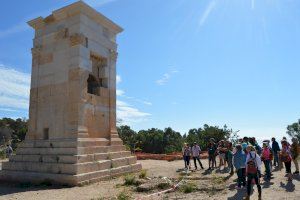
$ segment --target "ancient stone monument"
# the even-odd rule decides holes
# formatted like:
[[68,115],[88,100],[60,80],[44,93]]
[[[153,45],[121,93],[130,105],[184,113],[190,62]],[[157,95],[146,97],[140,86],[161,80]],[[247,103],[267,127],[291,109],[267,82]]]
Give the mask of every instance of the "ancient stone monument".
[[62,184],[75,185],[93,182],[109,177],[140,170],[142,166],[136,162],[136,157],[126,150],[121,140],[118,136],[116,128],[116,66],[117,52],[116,35],[122,31],[120,27],[98,12],[83,2],[80,1],[52,12],[52,14],[45,18],[39,17],[28,22],[29,25],[35,29],[35,37],[33,41],[32,56],[32,68],[29,115],[29,130],[24,141],[17,150],[16,155],[11,156],[8,162],[3,163],[0,179],[9,181],[38,182],[49,181]]

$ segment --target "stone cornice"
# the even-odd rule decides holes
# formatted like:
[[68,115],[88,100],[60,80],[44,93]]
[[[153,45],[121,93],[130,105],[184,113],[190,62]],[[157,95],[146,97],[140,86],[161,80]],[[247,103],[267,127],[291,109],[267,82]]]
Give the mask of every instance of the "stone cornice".
[[[122,32],[123,30],[122,28],[100,13],[82,1],[81,0],[69,5],[64,7],[60,9],[53,11],[52,14],[54,18],[54,20],[59,21],[74,15],[83,14],[87,16],[96,22],[102,25],[110,30],[116,34]],[[37,18],[32,20],[28,22],[29,25],[35,29],[41,29],[47,22],[47,16],[46,18],[40,17]]]

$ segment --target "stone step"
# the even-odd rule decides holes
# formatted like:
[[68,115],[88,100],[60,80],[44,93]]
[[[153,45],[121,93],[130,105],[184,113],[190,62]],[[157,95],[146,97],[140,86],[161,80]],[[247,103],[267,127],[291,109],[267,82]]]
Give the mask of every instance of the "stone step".
[[33,184],[39,184],[45,182],[50,182],[54,184],[65,185],[74,186],[78,185],[77,177],[73,175],[59,174],[40,173],[34,172],[18,171],[4,170],[0,170],[0,182],[4,182],[7,183],[12,182],[23,183],[27,183],[29,182]]
[[83,147],[78,147],[78,153],[79,155],[88,154],[105,153],[114,152],[125,151],[126,149],[127,148],[123,145],[115,145],[113,146],[99,146]]
[[113,160],[104,160],[89,162],[79,163],[75,164],[57,163],[53,162],[45,161],[41,159],[33,161],[27,162],[21,161],[23,162],[16,161],[4,162],[2,166],[3,170],[23,171],[38,172],[44,173],[63,174],[69,174],[73,175],[77,174],[86,173],[94,171],[98,171],[113,168],[129,165],[136,163],[136,156],[130,156],[130,157],[111,159]]
[[71,139],[65,140],[64,139],[58,140],[44,140],[26,141],[22,142],[19,146],[19,147],[28,148],[73,148],[80,147],[99,146],[107,146],[110,144],[110,140],[103,138],[81,138],[77,140],[69,140]]
[[120,152],[100,153],[93,154],[79,155],[12,155],[9,160],[13,162],[37,162],[54,163],[58,163],[73,164],[80,163],[97,161],[104,160],[108,160],[126,157],[130,157],[131,156],[131,152],[127,151],[120,151]]
[[123,145],[123,141],[119,138],[111,138],[110,145]]
[[141,165],[138,163],[135,164],[111,169],[102,170],[86,173],[75,175],[59,174],[43,173],[24,171],[1,170],[0,171],[0,181],[11,182],[11,181],[18,182],[27,182],[39,184],[43,182],[50,182],[54,184],[67,185],[74,186],[82,184],[98,182],[105,179],[112,177],[117,176],[128,173],[132,173],[141,170]]
[[112,161],[110,160],[101,160],[103,161],[90,162],[75,164],[54,163],[32,162],[6,162],[2,163],[2,170],[21,171],[38,172],[42,173],[59,174],[65,174],[74,175],[83,173],[87,173],[93,171],[98,171],[108,169],[109,169],[113,166],[111,165]]
[[131,157],[127,157],[114,159],[110,160],[113,162],[111,164],[112,168],[117,168],[123,166],[134,164],[135,164],[137,160],[135,156],[129,156]]
[[59,174],[64,174],[75,175],[77,171],[77,167],[76,164],[64,164],[52,163],[24,162],[5,162],[3,163],[2,164],[2,169],[4,170],[11,171],[15,171],[34,172],[42,173]]
[[119,138],[119,136],[116,132],[116,134],[112,134],[110,135],[112,139],[113,138]]
[[19,155],[82,155],[86,154],[105,153],[114,152],[125,151],[126,149],[124,145],[115,145],[113,146],[91,146],[87,147],[69,148],[43,148],[45,147],[38,148],[34,148],[30,147],[26,148],[22,147],[18,148],[16,154]]
[[88,184],[98,182],[105,179],[121,175],[128,173],[132,173],[140,171],[142,168],[141,164],[137,163],[134,164],[125,166],[114,168],[108,170],[96,171],[82,174],[76,175],[78,183],[81,184]]
[[21,147],[17,149],[16,154],[19,155],[77,155],[78,153],[78,152],[77,148],[35,148],[29,147],[27,148]]

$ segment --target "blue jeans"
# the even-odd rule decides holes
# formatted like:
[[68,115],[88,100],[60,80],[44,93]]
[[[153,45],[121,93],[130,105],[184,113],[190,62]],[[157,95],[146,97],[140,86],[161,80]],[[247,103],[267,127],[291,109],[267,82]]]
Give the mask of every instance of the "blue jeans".
[[279,159],[278,152],[274,152],[274,163],[273,161],[275,167],[276,165],[276,163],[278,167],[279,163]]
[[190,160],[190,156],[184,156],[184,158],[185,168],[189,168]]
[[272,161],[269,160],[264,160],[264,163],[266,171],[267,178],[270,178],[271,176],[270,162]]

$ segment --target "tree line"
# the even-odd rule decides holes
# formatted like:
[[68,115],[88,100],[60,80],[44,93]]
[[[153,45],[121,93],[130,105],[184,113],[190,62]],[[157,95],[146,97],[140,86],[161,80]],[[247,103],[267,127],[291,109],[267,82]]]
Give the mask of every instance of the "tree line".
[[[182,151],[181,150],[183,143],[191,144],[197,142],[202,149],[206,149],[210,138],[213,138],[217,141],[224,140],[228,140],[234,143],[238,140],[238,136],[234,130],[228,128],[225,124],[222,128],[215,126],[211,126],[206,124],[202,126],[204,127],[190,129],[188,132],[182,135],[180,132],[174,130],[170,127],[164,129],[152,128],[145,130],[136,131],[132,130],[130,126],[124,125],[120,125],[117,127],[120,138],[122,139],[125,145],[133,151],[136,150],[148,153],[169,153]],[[0,146],[6,144],[7,142],[11,143],[13,148],[15,149],[18,143],[24,140],[28,129],[28,119],[22,118],[15,119],[7,118],[2,118],[0,121]],[[287,134],[292,137],[297,137],[300,141],[300,121],[299,121],[287,126]]]
[[220,129],[218,126],[210,126],[206,124],[203,127],[199,128],[190,129],[186,134],[182,135],[178,132],[169,127],[163,130],[155,128],[153,128],[136,132],[129,127],[131,126],[123,125],[118,127],[118,132],[120,137],[123,141],[126,146],[132,150],[139,150],[146,153],[165,153],[180,152],[184,143],[192,144],[196,142],[204,149],[208,148],[209,139],[213,138],[217,141],[224,140],[228,140],[235,141],[238,137],[233,133],[232,129],[228,129],[226,125]]

